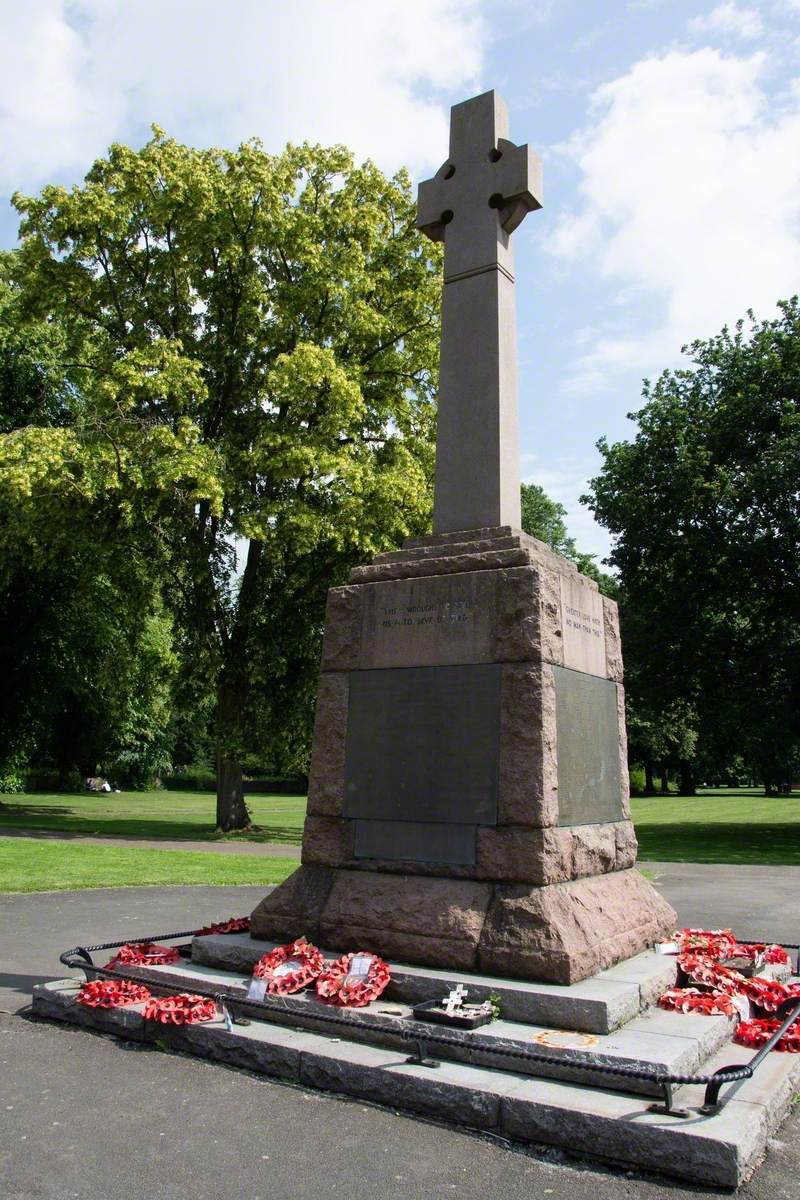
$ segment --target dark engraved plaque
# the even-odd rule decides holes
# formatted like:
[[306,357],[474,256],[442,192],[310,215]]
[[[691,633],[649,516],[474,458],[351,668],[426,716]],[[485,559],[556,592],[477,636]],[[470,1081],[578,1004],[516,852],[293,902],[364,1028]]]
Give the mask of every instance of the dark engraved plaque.
[[619,821],[623,819],[621,789],[617,687],[612,681],[560,667],[554,667],[556,698],[559,811],[559,825],[573,825]]
[[[501,667],[496,664],[401,668],[350,672],[346,754],[344,816],[369,820],[466,825],[495,825],[497,817]],[[443,861],[426,856],[422,829],[419,861]]]
[[450,823],[368,820],[357,820],[355,832],[354,857],[385,859],[395,861],[417,861],[443,863],[454,865],[474,865],[476,858],[476,826]]

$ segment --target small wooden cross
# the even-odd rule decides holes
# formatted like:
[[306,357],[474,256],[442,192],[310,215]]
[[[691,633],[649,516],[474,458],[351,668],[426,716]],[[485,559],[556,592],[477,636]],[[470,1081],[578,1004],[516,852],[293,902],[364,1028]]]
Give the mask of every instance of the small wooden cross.
[[442,1002],[445,1007],[446,1015],[453,1016],[456,1010],[462,1006],[464,1000],[469,992],[459,983]]

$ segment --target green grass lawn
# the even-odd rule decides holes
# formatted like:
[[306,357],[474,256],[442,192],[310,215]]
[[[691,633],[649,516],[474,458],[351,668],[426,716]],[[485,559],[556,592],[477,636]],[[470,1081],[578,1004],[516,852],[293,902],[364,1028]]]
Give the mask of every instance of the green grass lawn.
[[298,862],[291,859],[249,855],[76,845],[67,841],[37,840],[0,836],[0,892],[20,892],[73,890],[89,888],[166,884],[231,885],[267,885],[281,882],[297,867]]
[[[643,860],[744,864],[800,864],[800,798],[766,798],[760,790],[720,789],[684,799],[673,795],[633,799],[632,807]],[[214,833],[214,797],[212,793],[157,791],[76,795],[32,794],[1,797],[0,827],[57,831],[79,836],[115,834],[126,837],[214,840],[220,836]],[[73,847],[74,858],[63,857],[66,883],[41,882],[39,888],[93,886],[92,872],[84,871],[77,884],[69,872],[90,848],[97,855],[119,855],[117,859],[96,857],[97,867],[106,860],[108,872],[94,886],[110,886],[115,882],[269,882],[262,872],[281,869],[270,860],[214,856],[168,851],[130,850],[100,847]],[[261,795],[247,798],[258,831],[227,836],[237,839],[300,845],[305,807],[303,796]],[[43,861],[53,861],[70,846],[68,842],[55,845],[39,842],[27,844],[21,839],[3,839],[20,847],[17,851],[5,845],[4,870],[18,852],[21,861],[29,852],[25,846],[33,844]],[[141,855],[140,864],[149,863],[151,854],[164,861],[155,863],[144,878],[125,865],[127,856]],[[116,871],[129,872],[124,881]]]
[[215,798],[212,792],[184,792],[160,790],[147,792],[64,794],[20,794],[0,797],[0,830],[7,828],[56,831],[85,836],[112,835],[131,837],[201,840],[218,840],[222,835],[248,841],[300,844],[306,803],[303,796],[257,795],[246,798],[250,813],[259,830],[233,835],[215,834]]
[[642,859],[705,863],[784,865],[800,865],[800,795],[789,798],[768,798],[761,790],[735,789],[700,791],[696,797],[658,797],[636,798],[632,799],[632,813],[639,842],[639,853]]

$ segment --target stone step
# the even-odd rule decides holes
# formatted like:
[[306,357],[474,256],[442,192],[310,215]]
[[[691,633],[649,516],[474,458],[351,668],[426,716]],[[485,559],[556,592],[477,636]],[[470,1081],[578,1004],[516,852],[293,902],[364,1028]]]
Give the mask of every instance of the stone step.
[[507,537],[514,535],[519,536],[521,532],[509,525],[479,528],[445,533],[431,534],[416,538],[406,539],[403,543],[403,549],[411,549],[429,546],[442,546],[455,542],[464,542],[480,540],[491,540]]
[[[510,1020],[560,1029],[602,1034],[611,1033],[652,1005],[665,990],[674,984],[677,971],[676,958],[645,952],[579,983],[568,986],[505,978],[391,962],[392,980],[384,998],[414,1004],[443,996],[458,984],[468,988],[472,1000],[481,1001],[497,994],[504,1016]],[[192,946],[193,962],[249,975],[254,963],[275,946],[275,942],[255,940],[246,934],[195,937]],[[326,957],[337,957],[340,952],[325,950]]]
[[492,570],[508,567],[526,566],[530,564],[530,553],[520,546],[510,549],[466,550],[462,554],[437,555],[398,562],[386,562],[354,567],[349,574],[349,583],[362,583],[454,573],[466,571]]
[[[387,999],[388,992],[368,1006],[343,1012],[321,1002],[311,989],[281,999],[268,1014],[252,1009],[251,1014],[258,1019],[405,1050],[408,1054],[415,1037],[444,1035],[448,1044],[429,1042],[429,1053],[433,1057],[581,1083],[587,1086],[609,1086],[609,1077],[601,1071],[593,1072],[571,1068],[571,1062],[589,1060],[597,1064],[652,1069],[667,1073],[690,1074],[698,1071],[707,1057],[730,1039],[733,1025],[725,1017],[692,1017],[652,1010],[611,1034],[585,1034],[510,1020],[503,1014],[492,1023],[470,1032],[416,1021],[411,1005]],[[131,973],[180,992],[201,989],[244,1001],[252,976],[184,962],[178,964],[131,968]],[[651,1081],[624,1077],[615,1077],[613,1087],[636,1094],[661,1095],[659,1087]],[[518,1056],[537,1051],[559,1059],[555,1065],[526,1061]],[[346,1025],[330,1024],[338,1016],[347,1021]]]
[[[228,1031],[222,1020],[181,1028],[144,1023],[136,1008],[106,1011],[85,1009],[75,1003],[78,980],[63,980],[34,987],[33,1011],[38,1016],[67,1021],[124,1038],[154,1043],[281,1079],[436,1118],[463,1128],[492,1132],[517,1142],[554,1145],[577,1157],[597,1159],[730,1189],[743,1182],[762,1158],[769,1137],[788,1114],[794,1092],[800,1084],[800,1056],[772,1054],[753,1080],[725,1088],[723,1105],[714,1116],[701,1115],[702,1089],[694,1085],[677,1090],[675,1102],[690,1109],[686,1120],[652,1110],[652,1102],[645,1098],[453,1062],[443,1062],[436,1068],[407,1062],[404,1052],[255,1021]],[[733,1061],[730,1046],[719,1057],[719,1063]]]
[[444,558],[456,555],[515,549],[522,548],[521,534],[504,537],[471,540],[460,542],[449,542],[445,544],[421,546],[377,553],[372,560],[373,565],[421,561],[427,558]]

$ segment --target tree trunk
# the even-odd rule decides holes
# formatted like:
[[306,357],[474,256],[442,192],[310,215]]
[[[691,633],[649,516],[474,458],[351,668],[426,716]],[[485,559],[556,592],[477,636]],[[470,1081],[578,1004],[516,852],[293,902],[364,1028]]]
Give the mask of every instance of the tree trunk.
[[648,758],[645,762],[644,766],[645,772],[645,790],[647,794],[651,794],[655,791],[655,787],[652,761]]
[[696,793],[696,782],[693,769],[688,762],[681,762],[679,770],[679,782],[680,794],[684,796],[694,796]]
[[662,795],[669,795],[669,769],[666,765],[662,765],[661,772],[661,782],[660,791]]
[[247,662],[251,620],[258,593],[257,584],[263,544],[251,539],[240,589],[235,622],[225,650],[226,662],[221,672],[218,687],[217,738],[217,827],[224,831],[242,830],[250,826],[251,818],[244,800],[241,763],[246,715],[250,692],[250,678]]
[[217,761],[217,786],[216,819],[217,827],[225,832],[247,828],[250,824],[250,815],[244,800],[242,773],[241,764],[237,758],[227,758],[218,752]]
[[234,666],[233,679],[223,671],[218,694],[217,781],[216,823],[218,828],[226,832],[246,828],[252,823],[244,799],[241,762],[242,742],[242,723],[249,690],[245,678]]

